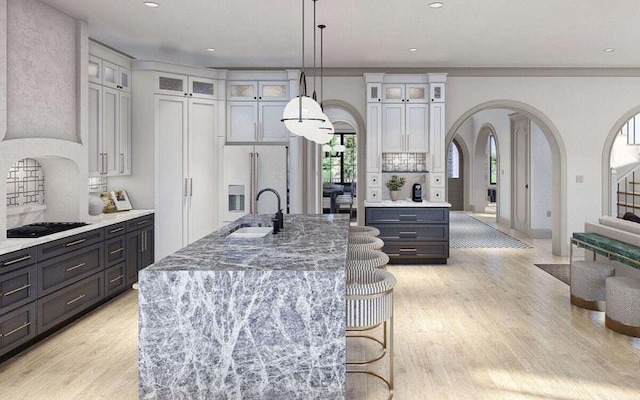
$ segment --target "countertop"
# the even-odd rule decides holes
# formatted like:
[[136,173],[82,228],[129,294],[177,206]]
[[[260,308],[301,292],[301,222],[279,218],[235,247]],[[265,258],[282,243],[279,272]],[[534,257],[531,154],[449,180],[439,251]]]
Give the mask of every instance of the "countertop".
[[230,238],[226,236],[243,224],[254,226],[271,226],[271,215],[255,214],[243,217],[152,265],[143,271],[164,270],[197,270],[216,271],[272,270],[325,271],[336,269],[343,269],[346,258],[348,239],[349,219],[348,215],[321,214],[284,214],[284,229],[277,234],[269,234],[261,238]]
[[125,221],[153,213],[155,210],[130,210],[130,211],[106,214],[102,214],[97,216],[91,216],[85,220],[88,225],[40,237],[41,238],[25,239],[20,238],[0,240],[0,255],[6,254],[11,252],[46,243],[85,232]]
[[410,199],[400,199],[396,201],[386,200],[376,202],[370,201],[365,201],[365,207],[429,207],[433,208],[436,207],[445,207],[450,208],[452,204],[445,202],[432,202],[424,200],[421,202],[415,202]]

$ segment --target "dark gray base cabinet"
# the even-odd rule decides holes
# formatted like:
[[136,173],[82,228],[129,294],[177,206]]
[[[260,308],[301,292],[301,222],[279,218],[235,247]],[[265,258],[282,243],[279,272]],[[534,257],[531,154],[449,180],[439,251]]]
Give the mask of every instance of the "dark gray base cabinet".
[[131,288],[131,284],[137,281],[138,271],[154,262],[154,216],[152,214],[68,237],[0,256],[0,362],[26,348],[50,333],[78,318],[104,302]]
[[449,207],[366,207],[365,225],[379,228],[380,232],[379,236],[384,242],[383,251],[390,257],[390,263],[399,264],[446,264],[449,254]]

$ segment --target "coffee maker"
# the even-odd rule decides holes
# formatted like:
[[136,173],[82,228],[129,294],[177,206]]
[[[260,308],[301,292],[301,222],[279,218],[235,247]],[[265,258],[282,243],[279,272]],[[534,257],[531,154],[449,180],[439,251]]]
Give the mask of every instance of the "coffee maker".
[[422,202],[422,189],[421,184],[417,183],[415,183],[414,185],[413,183],[412,194],[412,200],[415,202]]

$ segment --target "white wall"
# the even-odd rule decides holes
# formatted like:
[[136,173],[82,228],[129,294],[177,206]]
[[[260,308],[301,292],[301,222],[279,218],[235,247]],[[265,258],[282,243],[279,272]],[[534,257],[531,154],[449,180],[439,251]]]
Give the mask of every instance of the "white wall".
[[551,216],[546,214],[551,212],[552,177],[551,156],[549,145],[542,131],[536,124],[532,122],[531,127],[531,173],[530,182],[531,204],[531,230],[534,231],[536,237],[547,237],[545,230],[551,230],[552,226],[551,221]]

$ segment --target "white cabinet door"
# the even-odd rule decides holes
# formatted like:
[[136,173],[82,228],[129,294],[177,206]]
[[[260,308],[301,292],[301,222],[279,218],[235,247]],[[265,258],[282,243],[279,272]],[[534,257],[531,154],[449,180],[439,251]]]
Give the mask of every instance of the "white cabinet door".
[[428,88],[428,84],[405,84],[405,98],[406,102],[413,103],[427,103],[429,94]]
[[186,172],[185,147],[188,124],[187,99],[183,97],[158,95],[155,99],[156,133],[157,142],[156,183],[155,202],[156,222],[155,241],[156,261],[182,248],[185,244],[183,234],[186,230],[186,222],[185,217],[187,202],[186,192],[189,183],[185,181]]
[[89,77],[89,81],[95,83],[102,84],[102,61],[100,58],[90,55],[89,54],[88,73]]
[[188,80],[187,76],[183,75],[179,75],[167,73],[161,73],[159,72],[155,74],[155,93],[162,94],[180,96],[188,96]]
[[446,138],[445,123],[445,103],[439,103],[435,102],[430,104],[429,121],[429,125],[430,137],[429,146],[431,158],[430,172],[446,172],[447,155],[445,143]]
[[227,142],[235,143],[244,142],[255,142],[257,139],[258,123],[258,102],[250,101],[227,102]]
[[89,85],[89,130],[88,128],[89,135],[88,139],[89,145],[89,176],[98,176],[103,173],[102,154],[102,92],[103,86],[91,83]]
[[118,145],[119,152],[117,161],[118,165],[118,175],[131,175],[131,93],[120,91],[119,96],[119,114]]
[[258,100],[258,81],[231,81],[227,83],[227,100],[236,101],[241,101]]
[[382,84],[380,83],[368,83],[367,86],[367,102],[370,103],[372,102],[375,103],[381,102],[382,96]]
[[190,244],[217,229],[217,221],[218,209],[215,203],[217,196],[217,163],[215,142],[217,121],[217,105],[215,101],[203,99],[189,99],[188,110],[188,180],[189,191],[188,196],[188,239],[186,244]]
[[287,102],[259,102],[259,141],[266,142],[289,143],[289,133],[285,126],[281,121],[284,109],[286,106]]
[[403,103],[405,100],[405,84],[382,84],[382,102],[387,103]]
[[416,104],[410,103],[405,105],[406,109],[406,123],[405,127],[406,141],[406,152],[428,152],[428,104]]
[[129,70],[125,68],[121,67],[118,67],[118,88],[127,92],[131,92],[131,83],[130,79],[131,75]]
[[212,79],[198,77],[194,77],[190,76],[188,79],[189,89],[189,95],[190,97],[214,100],[218,98],[217,87],[217,81]]
[[380,172],[381,144],[380,146],[381,136],[381,130],[382,118],[381,109],[382,105],[377,103],[367,104],[367,119],[368,123],[367,128],[367,152],[366,150],[367,157],[366,159],[368,172]]
[[403,152],[405,147],[404,145],[405,123],[405,104],[391,104],[382,104],[382,120],[383,124],[382,131],[382,152]]
[[114,89],[118,88],[119,82],[119,68],[117,65],[104,60],[103,60],[102,64],[103,68],[103,76],[102,81],[103,85]]
[[103,172],[110,176],[118,175],[118,160],[119,156],[118,141],[118,132],[120,124],[119,113],[119,98],[120,94],[118,90],[107,87],[103,87],[103,112],[102,135],[102,154]]

